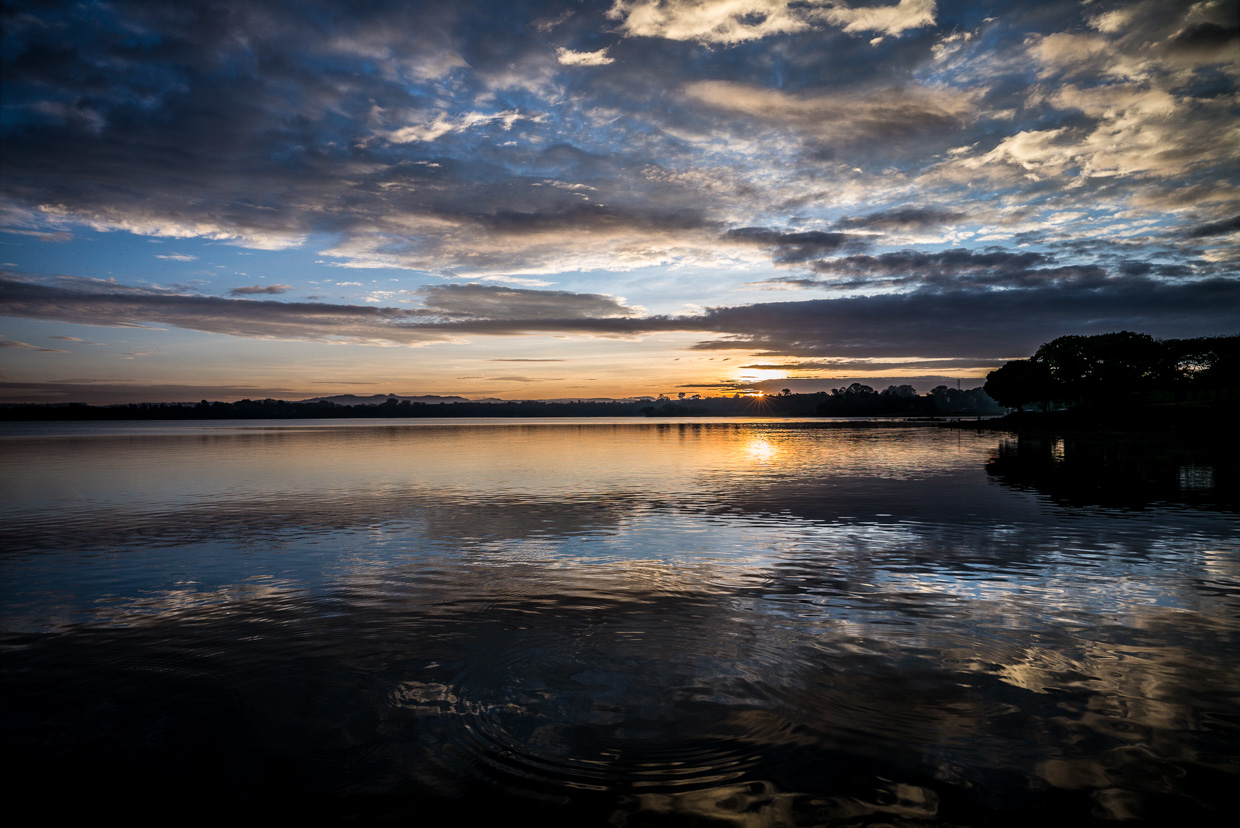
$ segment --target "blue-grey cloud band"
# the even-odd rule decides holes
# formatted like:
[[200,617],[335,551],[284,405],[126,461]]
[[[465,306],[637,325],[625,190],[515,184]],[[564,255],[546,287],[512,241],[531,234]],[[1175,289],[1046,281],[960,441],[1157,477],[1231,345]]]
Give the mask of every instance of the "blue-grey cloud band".
[[471,284],[425,287],[425,307],[411,309],[335,304],[177,295],[141,289],[110,290],[107,283],[94,283],[87,289],[0,278],[0,299],[5,315],[107,326],[170,325],[198,331],[244,337],[331,341],[377,342],[418,345],[476,336],[511,336],[526,333],[573,333],[604,336],[628,336],[675,331],[720,335],[696,344],[698,350],[750,350],[771,356],[804,357],[838,355],[856,358],[926,357],[1003,359],[1030,353],[1047,333],[1093,333],[1128,327],[1166,337],[1195,336],[1204,328],[1227,331],[1235,328],[1240,299],[1240,281],[1216,278],[1173,284],[1137,277],[1109,279],[1106,284],[1064,282],[1029,288],[986,291],[932,291],[722,307],[684,316],[639,315],[612,297],[555,291],[523,290]]

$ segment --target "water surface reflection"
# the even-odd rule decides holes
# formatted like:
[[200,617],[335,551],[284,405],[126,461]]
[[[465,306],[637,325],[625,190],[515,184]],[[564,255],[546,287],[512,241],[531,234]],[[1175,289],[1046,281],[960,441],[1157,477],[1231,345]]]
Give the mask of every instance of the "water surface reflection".
[[1013,438],[924,428],[823,428],[805,424],[629,424],[471,427],[425,424],[1,438],[6,737],[26,758],[17,788],[56,778],[93,802],[139,812],[152,805],[132,780],[222,812],[242,806],[272,814],[415,819],[436,803],[467,818],[577,825],[1041,825],[1052,819],[1221,822],[1240,770],[1236,757],[1240,588],[1237,518],[1218,484],[1226,474],[1196,475],[1190,498],[1149,498],[1138,511],[1064,500],[1013,473]]

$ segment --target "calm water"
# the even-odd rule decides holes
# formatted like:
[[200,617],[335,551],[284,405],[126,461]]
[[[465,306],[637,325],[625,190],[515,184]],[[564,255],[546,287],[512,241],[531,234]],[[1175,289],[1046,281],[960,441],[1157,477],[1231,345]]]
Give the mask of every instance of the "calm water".
[[464,821],[566,825],[1048,825],[1056,820],[1229,823],[1240,787],[1240,540],[1235,456],[1215,448],[1158,442],[1039,439],[922,427],[761,423],[359,421],[323,423],[8,425],[0,433],[0,523],[5,754],[23,759],[8,789],[60,791],[54,810],[158,816],[175,800],[181,813],[411,820],[448,809]]

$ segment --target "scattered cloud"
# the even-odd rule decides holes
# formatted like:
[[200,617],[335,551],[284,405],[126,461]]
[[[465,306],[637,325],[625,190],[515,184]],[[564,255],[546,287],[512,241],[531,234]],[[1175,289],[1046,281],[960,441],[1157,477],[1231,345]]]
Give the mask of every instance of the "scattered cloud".
[[[120,0],[108,4],[18,3],[6,18],[3,195],[0,211],[9,268],[26,274],[62,272],[66,260],[83,262],[77,275],[116,273],[117,281],[6,274],[2,282],[6,315],[93,325],[179,328],[242,337],[378,344],[458,343],[485,335],[697,336],[699,352],[753,351],[798,361],[985,358],[1022,353],[1053,336],[1117,328],[1167,335],[1234,331],[1240,167],[1240,36],[1231,2],[1192,0],[1036,4],[1003,10],[965,0],[618,0],[605,4],[468,0],[450,4],[322,1],[317,15],[294,3],[151,4]],[[277,284],[224,288],[169,279],[154,260],[190,263],[194,256],[125,247],[131,236],[248,247]],[[748,304],[755,286],[826,291],[799,302]],[[325,267],[348,267],[352,281],[334,281]],[[271,301],[294,290],[314,301]]]

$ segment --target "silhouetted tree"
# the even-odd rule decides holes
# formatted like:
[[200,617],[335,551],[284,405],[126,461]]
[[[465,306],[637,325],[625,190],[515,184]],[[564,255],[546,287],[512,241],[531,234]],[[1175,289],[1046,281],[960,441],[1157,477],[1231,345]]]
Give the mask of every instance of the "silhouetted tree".
[[1048,408],[1054,396],[1054,385],[1050,372],[1043,364],[1029,360],[1013,360],[1006,363],[1000,368],[989,373],[983,388],[984,392],[1000,405],[1022,411],[1026,405],[1040,404],[1044,409]]
[[1161,383],[1174,382],[1175,372],[1168,348],[1148,335],[1124,331],[1093,336],[1064,336],[1042,345],[1031,359],[1047,370],[1059,398],[1065,402],[1114,403],[1126,402],[1146,394]]

